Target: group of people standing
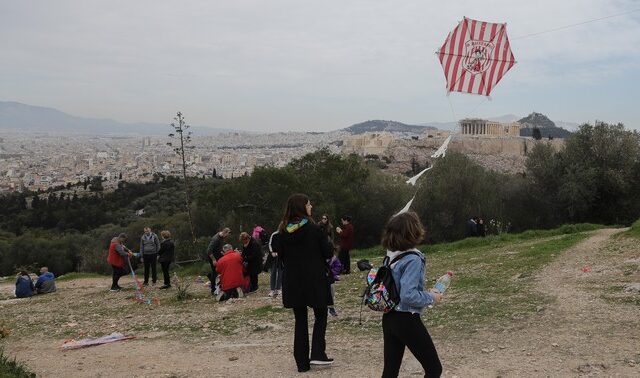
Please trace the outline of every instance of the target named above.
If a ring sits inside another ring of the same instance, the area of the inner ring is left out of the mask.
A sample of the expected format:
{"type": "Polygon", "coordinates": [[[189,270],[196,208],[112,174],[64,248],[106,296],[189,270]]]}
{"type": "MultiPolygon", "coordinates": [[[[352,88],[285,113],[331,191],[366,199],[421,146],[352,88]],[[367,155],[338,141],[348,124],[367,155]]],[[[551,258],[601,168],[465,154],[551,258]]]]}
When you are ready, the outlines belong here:
{"type": "MultiPolygon", "coordinates": [[[[306,372],[314,365],[329,365],[334,362],[326,353],[326,333],[328,308],[332,303],[330,284],[330,276],[327,272],[327,261],[331,261],[333,249],[327,233],[327,219],[323,218],[317,225],[312,218],[312,204],[308,196],[301,194],[294,194],[289,197],[279,229],[280,236],[276,248],[284,266],[283,275],[283,306],[293,310],[295,320],[293,356],[299,372],[306,372]],[[309,350],[308,308],[312,308],[314,315],[313,334],[309,350]]],[[[399,306],[383,315],[384,361],[383,377],[397,377],[406,346],[421,364],[427,377],[439,377],[442,372],[442,367],[433,342],[419,315],[426,307],[440,302],[442,295],[438,292],[425,290],[426,261],[424,255],[415,247],[424,240],[425,230],[418,216],[413,212],[406,212],[392,217],[387,224],[382,235],[382,245],[387,251],[389,258],[398,262],[389,266],[400,297],[399,306]],[[400,261],[399,256],[406,257],[400,261]]],[[[350,220],[342,218],[343,226],[339,233],[348,232],[350,220]]]]}
{"type": "MultiPolygon", "coordinates": [[[[160,263],[163,274],[163,285],[159,289],[167,289],[171,287],[170,270],[170,266],[175,260],[175,245],[168,230],[161,231],[160,236],[162,240],[147,226],[140,240],[140,252],[139,256],[144,268],[144,277],[143,286],[149,286],[149,278],[151,278],[151,282],[155,287],[157,280],[157,263],[160,263]]],[[[112,239],[109,246],[107,261],[112,267],[112,284],[110,290],[114,292],[122,289],[118,284],[121,277],[127,274],[127,269],[134,269],[127,260],[133,257],[134,253],[124,245],[128,237],[125,233],[122,233],[112,239]]]]}
{"type": "Polygon", "coordinates": [[[465,237],[486,237],[486,226],[483,218],[478,217],[474,216],[468,219],[466,223],[465,233],[465,237]]]}
{"type": "MultiPolygon", "coordinates": [[[[306,194],[293,194],[288,198],[283,216],[277,229],[265,240],[262,226],[250,234],[243,232],[239,235],[240,249],[236,249],[224,240],[232,234],[230,228],[223,228],[213,236],[204,256],[211,268],[209,275],[212,293],[221,301],[254,292],[258,289],[258,276],[263,267],[263,255],[267,254],[266,267],[271,270],[270,297],[281,295],[284,307],[292,309],[295,321],[293,347],[293,356],[299,373],[309,371],[312,365],[331,365],[334,361],[326,353],[326,334],[328,314],[336,315],[334,307],[333,284],[340,279],[340,274],[350,274],[350,252],[353,247],[354,229],[349,216],[340,217],[341,225],[334,228],[326,214],[316,223],[312,215],[313,205],[306,194]],[[309,343],[308,308],[313,310],[314,319],[311,343],[309,343]],[[334,239],[336,234],[341,238],[337,246],[334,239]],[[216,287],[216,277],[220,275],[220,284],[216,287]]],[[[427,377],[439,377],[443,370],[433,342],[419,315],[425,308],[440,302],[442,294],[425,288],[426,259],[416,246],[424,240],[425,230],[417,215],[410,211],[392,217],[385,227],[382,237],[382,245],[391,261],[399,261],[389,266],[400,298],[399,305],[382,317],[384,365],[383,377],[398,377],[406,346],[421,364],[427,377]]],[[[168,265],[163,263],[173,259],[174,249],[168,230],[161,232],[162,242],[147,227],[141,239],[141,252],[145,266],[144,283],[148,284],[150,272],[152,283],[156,282],[155,260],[160,261],[165,275],[165,288],[170,286],[168,279],[168,265]]],[[[127,235],[122,234],[112,240],[109,250],[109,261],[114,270],[112,290],[119,290],[118,279],[124,272],[125,258],[134,254],[123,245],[127,235]]],[[[474,231],[478,232],[478,221],[474,220],[474,231]]]]}

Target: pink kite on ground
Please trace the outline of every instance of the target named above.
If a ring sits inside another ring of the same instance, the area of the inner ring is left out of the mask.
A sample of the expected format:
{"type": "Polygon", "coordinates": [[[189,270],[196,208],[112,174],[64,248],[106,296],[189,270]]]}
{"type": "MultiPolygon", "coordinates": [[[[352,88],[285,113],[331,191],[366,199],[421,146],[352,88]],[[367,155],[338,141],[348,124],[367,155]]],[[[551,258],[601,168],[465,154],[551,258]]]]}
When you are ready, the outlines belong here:
{"type": "Polygon", "coordinates": [[[506,31],[506,24],[491,23],[465,18],[448,35],[443,45],[437,52],[440,61],[447,81],[447,93],[454,91],[489,96],[494,87],[516,62],[510,46],[506,31]]]}
{"type": "Polygon", "coordinates": [[[79,340],[68,340],[64,342],[61,348],[64,350],[78,349],[80,348],[104,344],[119,341],[131,339],[135,338],[134,336],[124,335],[120,333],[115,332],[111,334],[97,338],[87,338],[79,340]]]}

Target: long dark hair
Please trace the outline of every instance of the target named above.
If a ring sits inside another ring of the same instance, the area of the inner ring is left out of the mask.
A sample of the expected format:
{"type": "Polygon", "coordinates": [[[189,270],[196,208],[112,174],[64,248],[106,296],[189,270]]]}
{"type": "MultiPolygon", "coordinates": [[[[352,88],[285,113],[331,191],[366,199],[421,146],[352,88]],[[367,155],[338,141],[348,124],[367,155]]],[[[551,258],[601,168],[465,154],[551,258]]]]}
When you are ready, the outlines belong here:
{"type": "Polygon", "coordinates": [[[303,218],[307,218],[310,222],[314,223],[313,219],[307,214],[306,209],[306,204],[310,201],[309,197],[305,194],[297,193],[292,195],[288,198],[287,202],[282,220],[279,226],[280,231],[284,233],[286,228],[289,223],[298,222],[303,218]]]}

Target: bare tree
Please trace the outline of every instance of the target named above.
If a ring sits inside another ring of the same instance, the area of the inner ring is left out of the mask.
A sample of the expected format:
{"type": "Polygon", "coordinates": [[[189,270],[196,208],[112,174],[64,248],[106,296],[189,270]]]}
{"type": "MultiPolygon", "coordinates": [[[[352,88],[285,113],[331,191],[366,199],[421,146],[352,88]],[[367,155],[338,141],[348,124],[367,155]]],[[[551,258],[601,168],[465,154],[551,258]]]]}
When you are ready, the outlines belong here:
{"type": "Polygon", "coordinates": [[[171,123],[171,125],[174,129],[174,133],[170,133],[168,136],[176,141],[176,145],[172,142],[168,142],[167,145],[172,147],[175,153],[181,158],[182,164],[182,169],[185,188],[185,202],[189,220],[193,243],[195,244],[196,240],[195,229],[192,216],[190,202],[191,204],[191,197],[190,188],[186,171],[187,167],[186,151],[194,146],[190,146],[192,131],[187,131],[190,126],[186,124],[185,120],[181,112],[177,112],[177,114],[174,118],[175,122],[171,123]]]}

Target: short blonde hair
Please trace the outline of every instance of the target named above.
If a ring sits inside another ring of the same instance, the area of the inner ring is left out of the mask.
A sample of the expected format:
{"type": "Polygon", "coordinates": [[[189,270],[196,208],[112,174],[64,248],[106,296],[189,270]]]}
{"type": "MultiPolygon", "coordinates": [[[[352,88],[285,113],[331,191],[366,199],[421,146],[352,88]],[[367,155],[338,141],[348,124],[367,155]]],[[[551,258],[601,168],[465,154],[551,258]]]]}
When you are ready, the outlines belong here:
{"type": "Polygon", "coordinates": [[[170,231],[166,230],[162,230],[160,234],[163,239],[167,239],[171,237],[171,235],[170,231]]]}

